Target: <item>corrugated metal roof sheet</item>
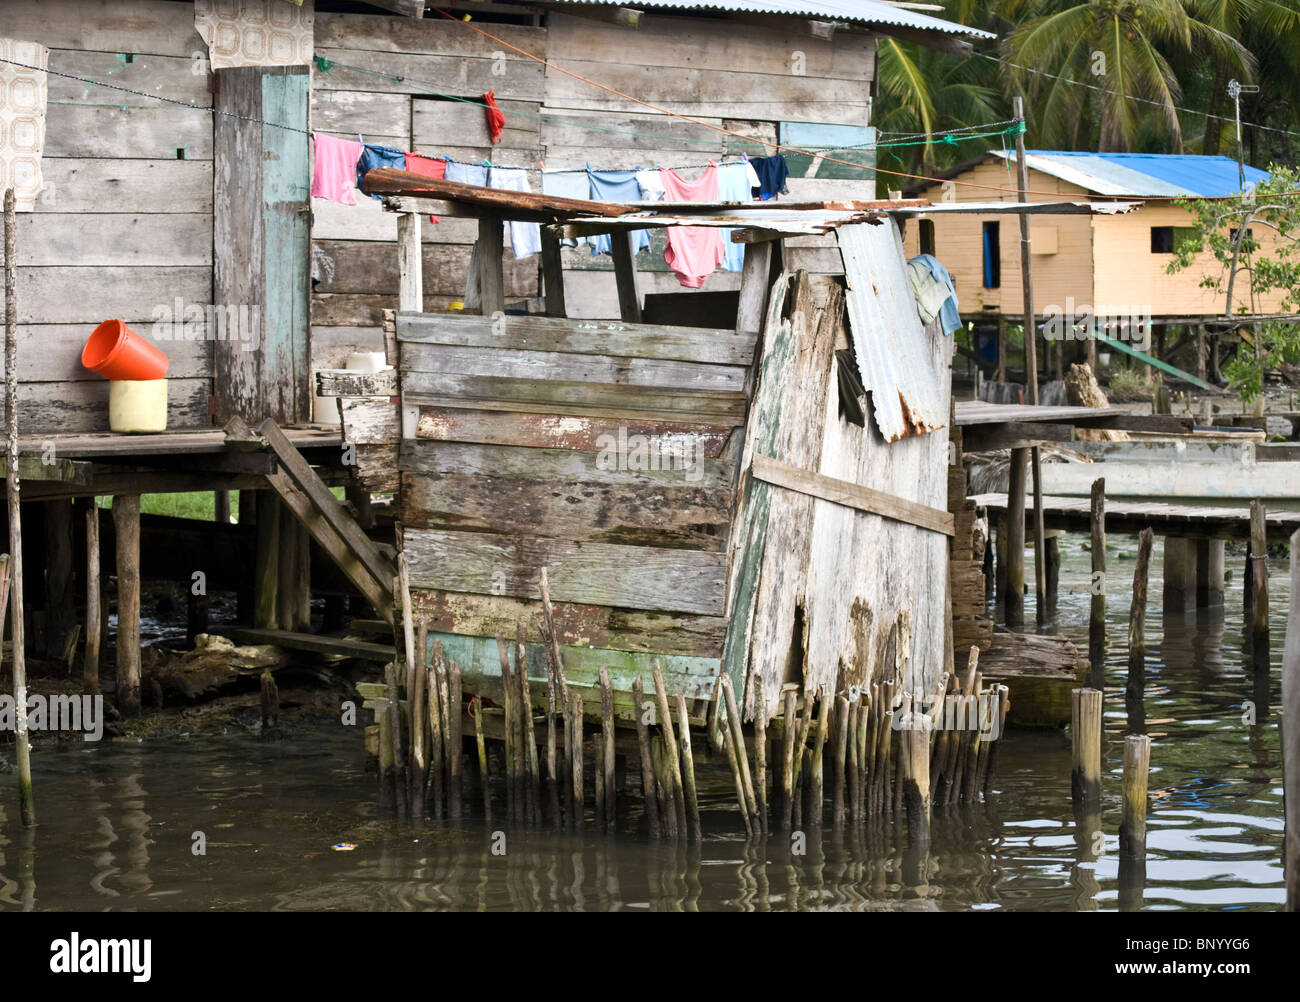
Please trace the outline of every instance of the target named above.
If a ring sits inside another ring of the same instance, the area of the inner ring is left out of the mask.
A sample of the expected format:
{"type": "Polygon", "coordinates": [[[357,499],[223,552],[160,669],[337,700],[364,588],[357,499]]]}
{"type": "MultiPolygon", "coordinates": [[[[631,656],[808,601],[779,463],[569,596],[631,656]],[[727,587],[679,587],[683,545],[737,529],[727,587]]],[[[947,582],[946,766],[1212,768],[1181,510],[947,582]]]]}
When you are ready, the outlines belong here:
{"type": "Polygon", "coordinates": [[[949,415],[943,391],[949,376],[946,368],[937,368],[906,272],[905,256],[898,228],[891,220],[887,225],[847,224],[836,231],[846,275],[846,302],[855,354],[864,386],[870,392],[875,423],[886,441],[927,433],[947,425],[949,415]]]}
{"type": "MultiPolygon", "coordinates": [[[[646,0],[635,7],[758,13],[805,17],[825,21],[885,25],[966,37],[994,39],[995,34],[872,0],[646,0]]],[[[613,5],[597,0],[555,0],[560,3],[581,3],[593,5],[613,5]]]]}
{"type": "MultiPolygon", "coordinates": [[[[1237,163],[1231,157],[1219,156],[1026,150],[1026,163],[1031,168],[1080,186],[1096,194],[1129,197],[1177,197],[1182,196],[1221,197],[1237,194],[1240,190],[1237,163]]],[[[1244,172],[1247,184],[1262,182],[1269,177],[1267,172],[1246,165],[1244,172]]],[[[1015,153],[995,149],[994,155],[1014,162],[1015,153]]]]}

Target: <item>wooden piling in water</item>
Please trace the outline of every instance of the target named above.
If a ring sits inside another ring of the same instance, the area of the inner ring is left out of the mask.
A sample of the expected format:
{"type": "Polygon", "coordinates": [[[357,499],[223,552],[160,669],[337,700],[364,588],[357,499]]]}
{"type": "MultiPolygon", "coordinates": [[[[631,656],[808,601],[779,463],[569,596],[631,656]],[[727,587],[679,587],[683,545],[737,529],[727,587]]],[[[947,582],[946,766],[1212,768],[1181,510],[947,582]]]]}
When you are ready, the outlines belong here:
{"type": "Polygon", "coordinates": [[[699,843],[702,839],[702,834],[694,769],[693,753],[686,700],[683,694],[677,693],[675,697],[678,720],[679,735],[689,837],[691,841],[699,843]]]}
{"type": "Polygon", "coordinates": [[[607,823],[605,809],[606,788],[604,782],[604,743],[598,731],[593,740],[593,783],[595,818],[595,824],[598,831],[605,830],[607,823]]]}
{"type": "Polygon", "coordinates": [[[540,823],[542,810],[541,803],[540,768],[530,683],[527,672],[526,631],[526,621],[522,618],[517,621],[516,648],[516,667],[519,690],[519,704],[521,715],[521,730],[524,746],[528,788],[527,797],[530,821],[540,823]]]}
{"type": "Polygon", "coordinates": [[[141,654],[140,649],[140,558],[140,495],[117,495],[113,501],[117,572],[117,625],[116,650],[117,676],[117,706],[123,716],[138,716],[141,707],[140,692],[141,654]]]}
{"type": "Polygon", "coordinates": [[[608,669],[602,666],[599,673],[601,692],[601,705],[602,725],[601,738],[603,749],[603,775],[597,775],[597,782],[603,785],[606,827],[613,832],[616,827],[616,783],[615,738],[612,689],[608,669]]]}
{"type": "MultiPolygon", "coordinates": [[[[661,730],[664,738],[668,773],[666,777],[670,785],[671,805],[675,815],[675,829],[671,834],[686,833],[686,811],[677,744],[668,704],[666,690],[659,664],[656,660],[652,665],[652,674],[656,690],[657,711],[661,730]]],[[[724,690],[727,686],[727,681],[724,675],[724,690]]],[[[740,751],[743,755],[743,744],[740,751]]]]}
{"type": "MultiPolygon", "coordinates": [[[[740,813],[746,830],[747,838],[754,834],[752,822],[749,815],[740,765],[740,761],[729,721],[724,721],[721,731],[721,739],[732,772],[740,813]]],[[[725,703],[719,706],[719,713],[729,716],[725,703]]]]}
{"type": "Polygon", "coordinates": [[[1000,683],[996,688],[999,700],[998,739],[992,742],[988,750],[988,763],[984,773],[982,788],[986,796],[993,792],[996,775],[998,756],[1009,710],[1009,686],[1000,683]]]}
{"type": "Polygon", "coordinates": [[[755,766],[754,777],[760,830],[765,834],[768,830],[767,765],[768,754],[767,723],[767,705],[764,680],[756,672],[753,676],[755,688],[755,709],[754,725],[755,741],[754,762],[755,766]]]}
{"type": "MultiPolygon", "coordinates": [[[[85,512],[86,572],[86,610],[85,643],[82,672],[83,693],[90,695],[100,694],[99,680],[100,648],[103,633],[100,556],[99,511],[96,500],[92,497],[85,512]]],[[[0,609],[0,620],[4,613],[0,609]]]]}
{"type": "Polygon", "coordinates": [[[909,832],[914,843],[928,842],[930,837],[931,792],[930,781],[930,743],[929,716],[914,709],[900,733],[900,763],[902,767],[900,781],[903,787],[903,799],[907,814],[909,832]]]}
{"type": "Polygon", "coordinates": [[[867,810],[866,800],[867,790],[867,745],[869,738],[869,729],[871,706],[868,691],[864,685],[859,698],[856,729],[853,740],[858,766],[856,790],[856,805],[854,821],[859,824],[865,819],[867,810]]]}
{"type": "Polygon", "coordinates": [[[1123,809],[1120,830],[1120,854],[1131,859],[1145,859],[1147,797],[1151,738],[1146,735],[1129,735],[1125,737],[1123,769],[1123,809]]]}
{"type": "Polygon", "coordinates": [[[1284,800],[1286,910],[1293,912],[1300,911],[1300,530],[1290,537],[1290,603],[1282,669],[1282,694],[1281,737],[1283,766],[1284,800]]]}
{"type": "Polygon", "coordinates": [[[1098,478],[1092,483],[1090,497],[1090,535],[1091,561],[1089,636],[1090,687],[1100,690],[1104,688],[1106,595],[1105,588],[1106,555],[1105,504],[1105,478],[1098,478]]]}
{"type": "Polygon", "coordinates": [[[504,637],[498,634],[496,638],[502,678],[503,706],[504,713],[503,726],[503,736],[506,776],[507,812],[512,822],[519,822],[522,808],[520,801],[519,777],[516,770],[515,737],[517,726],[514,693],[514,687],[508,649],[504,637]]]}
{"type": "Polygon", "coordinates": [[[843,828],[845,822],[846,802],[846,772],[848,748],[849,718],[849,705],[846,695],[837,695],[834,706],[833,771],[832,827],[838,829],[843,828]]]}
{"type": "Polygon", "coordinates": [[[1094,809],[1100,804],[1101,788],[1102,693],[1094,688],[1073,689],[1071,694],[1072,782],[1072,799],[1078,809],[1094,809]]]}
{"type": "Polygon", "coordinates": [[[1023,625],[1024,618],[1025,554],[1025,511],[1026,475],[1029,456],[1029,448],[1013,448],[1011,452],[1007,505],[1004,524],[1006,530],[1007,584],[1004,611],[1004,621],[1008,627],[1017,628],[1023,625]]]}
{"type": "Polygon", "coordinates": [[[799,725],[797,714],[797,692],[793,689],[788,689],[785,693],[783,724],[782,765],[781,783],[782,795],[781,809],[782,815],[782,828],[787,831],[791,829],[793,813],[795,758],[795,746],[799,725]]]}
{"type": "Polygon", "coordinates": [[[824,689],[820,693],[817,724],[810,765],[809,786],[810,795],[809,799],[814,815],[807,820],[815,827],[821,827],[823,821],[824,805],[824,749],[829,733],[830,717],[833,701],[824,689]]]}
{"type": "Polygon", "coordinates": [[[474,719],[476,744],[485,821],[490,823],[492,814],[491,805],[491,793],[489,768],[482,714],[482,705],[480,697],[474,696],[469,703],[470,712],[474,719]]]}
{"type": "Polygon", "coordinates": [[[581,693],[574,691],[571,695],[570,720],[571,724],[571,746],[572,750],[571,763],[571,798],[572,808],[570,822],[573,829],[580,829],[584,823],[583,770],[583,702],[581,693]]]}
{"type": "Polygon", "coordinates": [[[278,727],[280,708],[278,690],[272,672],[265,668],[260,677],[261,726],[264,734],[278,727]]]}
{"type": "Polygon", "coordinates": [[[757,822],[758,818],[757,800],[754,791],[752,777],[749,769],[746,746],[743,733],[742,719],[738,710],[733,687],[729,676],[723,675],[721,679],[722,685],[722,692],[726,702],[728,723],[738,755],[746,807],[748,813],[753,821],[757,822]]]}
{"type": "Polygon", "coordinates": [[[449,727],[447,766],[448,780],[447,784],[448,812],[451,820],[458,820],[462,815],[461,778],[461,759],[463,750],[462,729],[463,720],[462,679],[460,667],[454,660],[449,660],[447,666],[447,691],[448,695],[447,716],[449,727]]]}
{"type": "Polygon", "coordinates": [[[1250,578],[1247,583],[1251,597],[1251,613],[1249,623],[1252,663],[1255,670],[1267,674],[1270,667],[1270,652],[1266,520],[1264,502],[1260,499],[1251,501],[1250,518],[1251,537],[1250,578]]]}
{"type": "Polygon", "coordinates": [[[1140,532],[1137,558],[1135,564],[1128,634],[1128,676],[1126,684],[1126,694],[1129,700],[1139,703],[1143,700],[1145,684],[1145,615],[1147,602],[1149,569],[1153,540],[1153,530],[1149,527],[1140,532]]]}
{"type": "Polygon", "coordinates": [[[443,721],[445,712],[441,705],[439,675],[441,669],[442,651],[440,642],[435,643],[433,657],[428,658],[427,636],[419,654],[424,670],[426,716],[430,733],[428,775],[426,779],[426,800],[431,794],[433,818],[441,820],[446,806],[444,749],[445,745],[443,721]]]}
{"type": "Polygon", "coordinates": [[[651,756],[649,731],[646,715],[649,704],[645,697],[642,679],[639,675],[633,680],[634,719],[638,743],[643,799],[643,809],[647,817],[651,837],[660,838],[662,824],[660,806],[660,797],[656,789],[657,782],[651,756]]]}

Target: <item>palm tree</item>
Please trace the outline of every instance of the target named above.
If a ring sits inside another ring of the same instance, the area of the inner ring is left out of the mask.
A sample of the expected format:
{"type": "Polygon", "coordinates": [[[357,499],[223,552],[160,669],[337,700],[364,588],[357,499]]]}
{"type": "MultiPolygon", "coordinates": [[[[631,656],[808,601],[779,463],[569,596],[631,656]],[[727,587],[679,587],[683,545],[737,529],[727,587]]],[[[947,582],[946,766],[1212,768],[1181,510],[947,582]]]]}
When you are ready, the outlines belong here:
{"type": "Polygon", "coordinates": [[[1197,0],[1097,0],[1081,3],[1064,0],[1005,0],[999,10],[1009,18],[1028,15],[1003,42],[1004,57],[1021,68],[1007,67],[1008,82],[1025,92],[1036,113],[1036,133],[1043,144],[1092,148],[1089,133],[1095,130],[1096,148],[1114,151],[1129,151],[1147,126],[1155,124],[1175,153],[1182,150],[1182,129],[1178,111],[1182,90],[1169,56],[1204,52],[1247,80],[1253,69],[1253,57],[1231,33],[1196,17],[1197,0]]]}

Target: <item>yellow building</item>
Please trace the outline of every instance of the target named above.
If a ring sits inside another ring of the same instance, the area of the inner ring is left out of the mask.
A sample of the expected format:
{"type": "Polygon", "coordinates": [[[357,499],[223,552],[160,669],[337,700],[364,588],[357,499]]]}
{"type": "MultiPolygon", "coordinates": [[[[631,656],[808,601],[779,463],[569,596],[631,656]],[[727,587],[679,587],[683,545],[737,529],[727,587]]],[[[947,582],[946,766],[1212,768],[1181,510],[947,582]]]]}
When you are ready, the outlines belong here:
{"type": "MultiPolygon", "coordinates": [[[[1224,197],[1241,191],[1236,160],[1217,156],[1027,151],[1030,201],[1095,200],[1141,201],[1140,207],[1128,213],[1030,217],[1034,312],[1041,319],[1063,314],[1077,318],[1085,311],[1096,317],[1150,317],[1158,324],[1225,314],[1225,294],[1201,287],[1203,277],[1222,275],[1223,267],[1206,251],[1193,266],[1171,276],[1166,269],[1184,229],[1192,225],[1191,215],[1173,201],[1179,196],[1224,197]]],[[[908,223],[905,239],[906,254],[933,253],[952,273],[963,319],[1014,317],[1018,323],[1023,311],[1018,217],[935,213],[908,223]]],[[[1015,152],[993,151],[948,173],[943,180],[908,192],[935,201],[1016,201],[1015,152]]],[[[1278,309],[1279,292],[1250,303],[1249,283],[1239,275],[1232,312],[1266,313],[1278,309]]],[[[1278,237],[1260,226],[1251,234],[1267,252],[1278,237]]],[[[1268,178],[1266,172],[1245,167],[1246,186],[1268,178]]]]}

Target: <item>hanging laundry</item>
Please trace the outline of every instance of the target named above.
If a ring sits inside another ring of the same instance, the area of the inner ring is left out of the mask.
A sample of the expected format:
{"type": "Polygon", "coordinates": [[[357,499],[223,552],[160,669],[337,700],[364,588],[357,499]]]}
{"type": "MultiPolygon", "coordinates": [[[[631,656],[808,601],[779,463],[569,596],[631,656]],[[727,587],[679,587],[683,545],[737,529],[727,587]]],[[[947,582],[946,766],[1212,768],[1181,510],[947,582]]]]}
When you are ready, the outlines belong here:
{"type": "MultiPolygon", "coordinates": [[[[593,199],[602,201],[633,202],[642,200],[642,189],[638,183],[636,170],[613,171],[599,171],[588,168],[587,172],[593,199]]],[[[650,246],[651,238],[648,230],[641,229],[630,232],[633,255],[650,246]]],[[[611,242],[608,234],[592,237],[592,254],[611,253],[611,242]]]]}
{"type": "Polygon", "coordinates": [[[356,185],[357,165],[363,151],[362,143],[340,139],[317,132],[313,134],[314,148],[314,162],[311,195],[349,205],[356,205],[354,190],[356,185]]]}
{"type": "Polygon", "coordinates": [[[445,174],[445,180],[482,186],[487,186],[487,168],[481,164],[461,163],[450,159],[446,161],[445,174]]]}
{"type": "MultiPolygon", "coordinates": [[[[441,179],[445,177],[446,169],[446,160],[432,158],[412,153],[407,153],[405,159],[405,169],[410,172],[433,178],[441,179]]],[[[430,223],[436,224],[440,221],[436,215],[429,215],[430,223]]]]}
{"type": "Polygon", "coordinates": [[[666,192],[659,174],[658,170],[644,170],[636,172],[636,178],[641,194],[641,201],[662,201],[666,196],[666,192]]]}
{"type": "MultiPolygon", "coordinates": [[[[723,263],[725,255],[721,228],[714,227],[689,226],[669,226],[667,232],[666,264],[676,273],[681,285],[690,288],[699,288],[713,271],[723,263]]],[[[718,168],[710,164],[696,181],[686,182],[672,168],[660,168],[660,175],[667,193],[667,201],[718,202],[718,168]]]]}
{"type": "MultiPolygon", "coordinates": [[[[371,170],[386,167],[392,167],[400,170],[405,169],[405,162],[406,154],[402,151],[395,148],[365,144],[364,149],[356,165],[356,187],[364,191],[363,180],[366,173],[371,170]]],[[[378,194],[371,194],[371,198],[378,200],[382,197],[378,194]]]]}
{"type": "Polygon", "coordinates": [[[930,323],[936,315],[940,317],[944,335],[949,335],[962,326],[959,314],[959,306],[954,283],[945,266],[934,255],[922,254],[907,261],[908,278],[917,301],[918,315],[924,324],[930,323]]]}
{"type": "Polygon", "coordinates": [[[759,179],[759,183],[753,191],[754,197],[767,201],[779,194],[788,194],[787,180],[788,176],[788,167],[784,156],[778,154],[774,156],[753,158],[751,162],[759,179]]]}
{"type": "Polygon", "coordinates": [[[752,190],[761,188],[761,180],[754,168],[752,160],[746,155],[742,154],[743,161],[745,165],[752,195],[752,190]]]}
{"type": "MultiPolygon", "coordinates": [[[[542,193],[554,196],[590,200],[592,196],[589,179],[585,170],[567,170],[563,171],[542,171],[542,193]]],[[[576,238],[564,238],[560,241],[563,246],[572,247],[591,243],[591,237],[576,238]]]]}
{"type": "MultiPolygon", "coordinates": [[[[750,170],[746,163],[737,161],[722,164],[717,168],[718,184],[718,200],[722,202],[752,202],[749,176],[750,170]]],[[[724,251],[723,268],[728,271],[737,272],[742,270],[745,253],[745,245],[731,242],[732,228],[722,231],[724,251]]]]}
{"type": "Polygon", "coordinates": [[[504,114],[497,105],[494,98],[494,88],[481,96],[485,107],[486,120],[492,144],[499,144],[506,121],[504,114]]]}
{"type": "MultiPolygon", "coordinates": [[[[513,220],[505,223],[505,236],[509,241],[516,259],[521,259],[539,253],[541,249],[540,234],[540,227],[538,223],[513,220]]],[[[491,166],[488,171],[488,185],[494,188],[525,192],[531,191],[528,183],[526,170],[522,168],[491,166]]]]}

